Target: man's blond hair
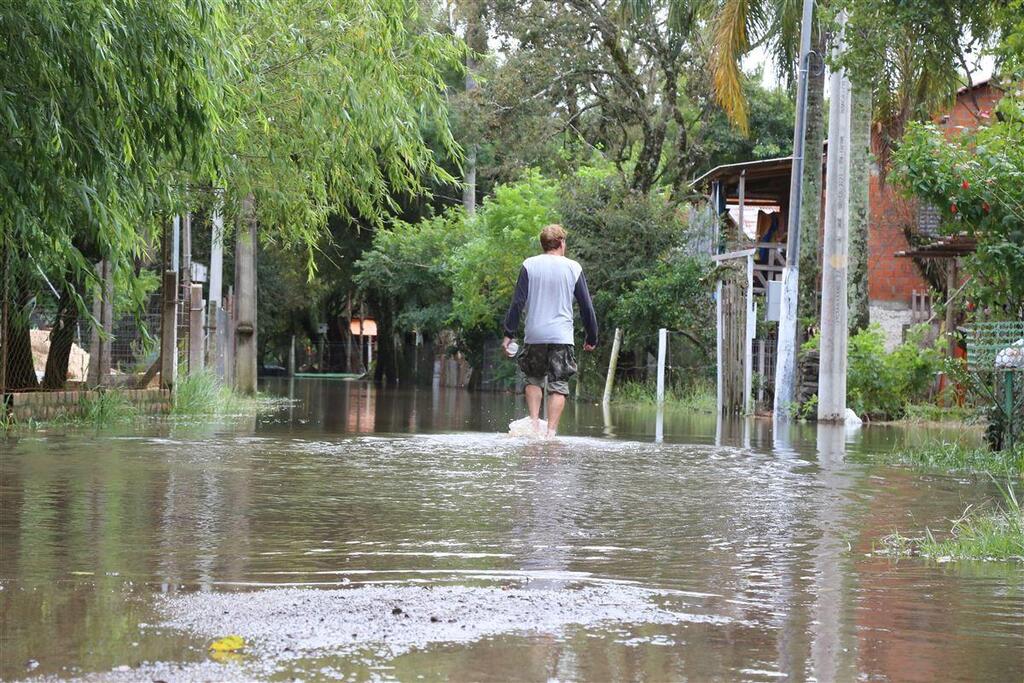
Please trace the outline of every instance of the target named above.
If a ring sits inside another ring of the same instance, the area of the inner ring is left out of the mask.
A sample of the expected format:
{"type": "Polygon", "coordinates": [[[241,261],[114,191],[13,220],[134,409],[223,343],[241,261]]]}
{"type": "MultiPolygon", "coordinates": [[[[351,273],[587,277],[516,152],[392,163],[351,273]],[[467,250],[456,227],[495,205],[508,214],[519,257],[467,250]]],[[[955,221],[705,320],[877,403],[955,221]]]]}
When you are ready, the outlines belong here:
{"type": "Polygon", "coordinates": [[[539,237],[542,248],[545,252],[551,251],[557,249],[566,238],[566,232],[560,224],[549,224],[542,229],[539,237]]]}

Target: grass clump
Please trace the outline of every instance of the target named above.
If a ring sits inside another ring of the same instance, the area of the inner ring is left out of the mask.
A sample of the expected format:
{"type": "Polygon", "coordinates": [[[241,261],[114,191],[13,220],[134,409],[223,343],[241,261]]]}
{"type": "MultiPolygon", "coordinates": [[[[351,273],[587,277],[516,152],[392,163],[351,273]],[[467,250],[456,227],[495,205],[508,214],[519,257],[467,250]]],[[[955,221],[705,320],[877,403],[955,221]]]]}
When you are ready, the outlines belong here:
{"type": "Polygon", "coordinates": [[[942,561],[963,560],[1024,561],[1024,512],[1012,487],[1009,483],[1001,488],[1003,502],[994,509],[984,510],[974,510],[969,507],[959,519],[954,520],[948,534],[943,538],[936,538],[930,529],[926,529],[923,537],[907,537],[897,531],[881,539],[879,553],[897,556],[922,556],[942,561]]]}
{"type": "Polygon", "coordinates": [[[201,371],[181,378],[175,388],[171,414],[180,416],[217,415],[232,415],[255,412],[258,400],[237,394],[223,384],[215,374],[209,371],[201,371]]]}
{"type": "Polygon", "coordinates": [[[943,470],[951,472],[982,472],[1001,477],[1024,474],[1024,444],[1002,451],[992,451],[985,447],[966,446],[955,442],[944,442],[920,446],[871,457],[875,459],[881,458],[889,462],[943,470]]]}
{"type": "Polygon", "coordinates": [[[75,426],[93,426],[101,428],[128,421],[134,419],[138,414],[137,408],[122,392],[115,389],[108,389],[88,393],[79,399],[78,411],[74,413],[62,413],[47,422],[58,425],[75,426]]]}
{"type": "MultiPolygon", "coordinates": [[[[699,381],[684,387],[674,386],[667,386],[665,392],[665,404],[670,407],[694,412],[709,413],[714,413],[718,404],[714,387],[705,381],[699,381]]],[[[612,401],[621,404],[652,405],[657,403],[656,384],[652,382],[636,381],[622,382],[616,387],[612,395],[612,401]]]]}

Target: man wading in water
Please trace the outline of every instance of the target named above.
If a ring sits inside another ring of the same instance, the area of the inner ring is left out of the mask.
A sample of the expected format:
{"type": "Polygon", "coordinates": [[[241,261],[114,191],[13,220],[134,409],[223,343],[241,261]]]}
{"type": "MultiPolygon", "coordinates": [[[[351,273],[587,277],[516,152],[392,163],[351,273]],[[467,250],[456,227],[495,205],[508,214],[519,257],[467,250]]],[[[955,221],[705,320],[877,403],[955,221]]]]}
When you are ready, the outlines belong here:
{"type": "Polygon", "coordinates": [[[506,353],[518,329],[522,310],[526,310],[526,322],[523,348],[517,355],[519,365],[526,377],[526,400],[534,431],[539,431],[539,418],[545,375],[548,381],[549,400],[547,437],[555,435],[569,390],[568,381],[578,371],[574,352],[573,299],[578,302],[585,331],[584,351],[592,351],[598,343],[598,327],[591,299],[580,263],[565,257],[566,231],[558,224],[545,226],[540,234],[540,243],[545,253],[525,259],[521,268],[512,301],[504,322],[505,335],[502,346],[506,353]]]}

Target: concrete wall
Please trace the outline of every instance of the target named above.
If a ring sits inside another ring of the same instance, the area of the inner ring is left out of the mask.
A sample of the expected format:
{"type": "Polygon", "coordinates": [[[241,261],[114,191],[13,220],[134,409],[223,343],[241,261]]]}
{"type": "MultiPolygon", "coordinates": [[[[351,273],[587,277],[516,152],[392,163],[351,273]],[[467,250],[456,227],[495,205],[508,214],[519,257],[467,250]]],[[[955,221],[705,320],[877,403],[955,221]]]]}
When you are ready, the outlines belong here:
{"type": "MultiPolygon", "coordinates": [[[[83,407],[83,399],[90,396],[95,396],[97,392],[88,390],[81,391],[19,392],[8,394],[8,408],[15,420],[23,422],[32,419],[39,421],[50,420],[60,416],[75,416],[81,414],[83,407]]],[[[172,398],[170,390],[154,389],[117,391],[143,414],[157,414],[170,412],[172,398]]]]}
{"type": "Polygon", "coordinates": [[[905,307],[892,302],[872,302],[869,308],[870,323],[879,325],[885,335],[885,345],[886,351],[890,352],[903,341],[904,328],[912,323],[912,311],[909,305],[905,307]]]}

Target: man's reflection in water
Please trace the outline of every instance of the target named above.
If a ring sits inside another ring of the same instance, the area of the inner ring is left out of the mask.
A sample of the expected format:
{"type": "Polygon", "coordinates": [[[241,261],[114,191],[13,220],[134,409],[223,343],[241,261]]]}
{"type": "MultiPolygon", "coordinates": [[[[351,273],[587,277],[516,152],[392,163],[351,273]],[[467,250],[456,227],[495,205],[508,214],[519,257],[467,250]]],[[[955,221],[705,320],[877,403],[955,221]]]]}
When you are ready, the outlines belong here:
{"type": "Polygon", "coordinates": [[[520,568],[527,575],[536,573],[541,576],[530,578],[527,589],[552,589],[565,587],[570,581],[564,574],[569,569],[573,553],[573,540],[583,535],[576,522],[579,511],[578,506],[586,497],[582,487],[578,458],[580,453],[563,440],[555,440],[525,444],[519,458],[523,484],[527,489],[522,496],[526,507],[517,511],[516,525],[512,529],[511,538],[522,540],[520,568]]]}

